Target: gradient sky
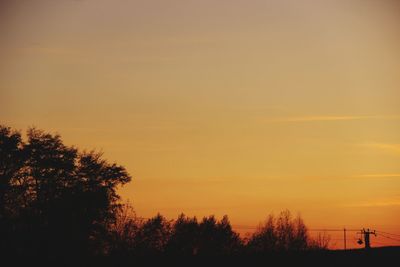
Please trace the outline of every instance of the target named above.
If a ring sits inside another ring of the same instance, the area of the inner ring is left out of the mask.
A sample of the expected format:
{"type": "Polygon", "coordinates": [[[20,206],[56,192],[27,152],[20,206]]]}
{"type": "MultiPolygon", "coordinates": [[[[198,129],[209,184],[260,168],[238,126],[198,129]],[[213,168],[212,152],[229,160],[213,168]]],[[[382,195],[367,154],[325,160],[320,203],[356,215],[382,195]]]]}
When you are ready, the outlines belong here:
{"type": "Polygon", "coordinates": [[[22,130],[33,126],[61,134],[66,143],[84,149],[102,150],[106,158],[125,166],[135,179],[119,191],[125,200],[131,201],[139,216],[148,217],[160,212],[171,219],[182,213],[200,216],[229,214],[233,225],[257,225],[268,213],[288,209],[295,213],[300,212],[309,227],[368,227],[400,234],[400,3],[393,0],[304,1],[152,0],[135,1],[121,0],[72,0],[54,1],[2,0],[0,6],[0,122],[22,130]]]}

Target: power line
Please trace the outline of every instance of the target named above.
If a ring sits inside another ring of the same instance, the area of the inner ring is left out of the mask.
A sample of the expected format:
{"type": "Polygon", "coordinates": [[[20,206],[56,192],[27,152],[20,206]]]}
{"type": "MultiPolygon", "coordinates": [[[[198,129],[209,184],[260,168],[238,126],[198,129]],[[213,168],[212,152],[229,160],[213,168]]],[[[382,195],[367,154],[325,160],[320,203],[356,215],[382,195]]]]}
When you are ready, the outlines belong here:
{"type": "Polygon", "coordinates": [[[391,237],[386,236],[382,234],[378,235],[381,236],[382,236],[389,239],[400,242],[400,239],[396,239],[391,237]]]}
{"type": "Polygon", "coordinates": [[[379,241],[374,241],[374,244],[377,244],[386,246],[390,246],[391,244],[392,243],[387,243],[379,241]]]}
{"type": "Polygon", "coordinates": [[[376,232],[390,235],[399,236],[400,238],[400,234],[395,234],[386,232],[380,231],[377,230],[376,232]]]}
{"type": "MultiPolygon", "coordinates": [[[[344,229],[308,229],[308,231],[323,232],[343,232],[344,229]]],[[[239,229],[262,229],[262,227],[260,228],[260,227],[244,225],[232,225],[233,228],[239,229]]],[[[355,232],[360,231],[360,229],[347,229],[346,227],[346,231],[350,231],[355,232]]]]}
{"type": "Polygon", "coordinates": [[[339,231],[341,232],[344,230],[342,229],[307,229],[310,231],[325,232],[329,231],[331,232],[335,232],[339,231]]]}
{"type": "Polygon", "coordinates": [[[259,227],[254,226],[240,225],[232,225],[233,228],[240,229],[258,229],[259,227]]]}
{"type": "MultiPolygon", "coordinates": [[[[307,229],[310,231],[324,232],[325,231],[338,232],[342,232],[345,230],[343,229],[307,229]]],[[[360,231],[360,229],[347,229],[346,227],[346,231],[360,231]]]]}
{"type": "MultiPolygon", "coordinates": [[[[330,228],[326,229],[322,228],[317,228],[315,229],[308,229],[308,231],[315,232],[344,232],[349,231],[354,232],[363,231],[359,229],[349,229],[345,228],[341,229],[334,229],[330,228]]],[[[232,225],[232,228],[238,229],[249,230],[256,230],[261,229],[263,228],[259,226],[241,225],[232,225]]],[[[389,236],[383,235],[385,234],[395,236],[399,236],[400,238],[400,234],[388,233],[389,232],[379,231],[377,229],[376,232],[380,234],[378,235],[394,241],[400,242],[400,239],[397,239],[389,236]]],[[[346,240],[345,234],[344,233],[344,238],[340,238],[330,239],[331,240],[339,241],[340,240],[346,240]]],[[[144,220],[148,220],[151,218],[142,217],[138,217],[138,219],[144,220]]],[[[345,245],[344,243],[345,247],[346,249],[346,243],[345,245]]]]}

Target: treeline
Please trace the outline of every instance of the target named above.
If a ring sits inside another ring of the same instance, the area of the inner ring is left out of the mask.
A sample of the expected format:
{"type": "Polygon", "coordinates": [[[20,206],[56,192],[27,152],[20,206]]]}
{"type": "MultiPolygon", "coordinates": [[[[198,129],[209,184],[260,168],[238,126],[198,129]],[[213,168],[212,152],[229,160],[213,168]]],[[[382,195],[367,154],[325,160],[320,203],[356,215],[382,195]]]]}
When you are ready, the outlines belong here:
{"type": "Polygon", "coordinates": [[[250,238],[244,239],[235,232],[226,216],[218,221],[213,215],[199,220],[182,215],[172,222],[160,215],[147,220],[137,218],[131,207],[121,204],[116,189],[132,180],[124,167],[105,161],[100,153],[81,151],[74,147],[66,146],[58,135],[51,134],[32,128],[27,131],[25,141],[20,132],[5,126],[0,126],[0,252],[4,256],[25,257],[64,262],[96,256],[130,257],[152,255],[213,255],[256,254],[277,251],[298,251],[327,248],[327,239],[312,240],[307,232],[307,228],[300,217],[292,217],[288,211],[284,211],[276,217],[270,216],[250,238]]]}
{"type": "Polygon", "coordinates": [[[196,217],[188,217],[182,214],[175,220],[170,221],[159,214],[152,218],[145,220],[137,218],[132,208],[128,205],[121,209],[116,221],[110,229],[112,240],[109,254],[118,256],[137,255],[182,255],[186,256],[199,255],[235,255],[258,254],[279,252],[319,250],[328,248],[329,238],[320,236],[316,239],[311,239],[304,223],[300,216],[293,217],[288,210],[283,211],[276,217],[269,215],[267,220],[259,226],[257,231],[248,238],[242,238],[233,230],[228,218],[224,216],[220,221],[213,216],[205,217],[198,221],[196,217]]]}

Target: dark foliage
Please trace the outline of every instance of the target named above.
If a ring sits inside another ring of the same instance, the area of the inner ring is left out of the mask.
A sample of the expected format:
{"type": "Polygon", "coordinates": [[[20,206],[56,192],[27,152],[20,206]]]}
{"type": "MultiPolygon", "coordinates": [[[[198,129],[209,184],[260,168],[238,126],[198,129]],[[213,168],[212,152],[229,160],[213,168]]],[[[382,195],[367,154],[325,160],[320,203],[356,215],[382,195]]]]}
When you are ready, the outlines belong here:
{"type": "Polygon", "coordinates": [[[59,259],[64,257],[68,260],[85,257],[92,254],[102,253],[104,237],[107,233],[109,224],[113,223],[119,206],[117,202],[119,198],[116,192],[116,187],[129,182],[131,178],[123,167],[114,164],[110,164],[101,158],[101,154],[93,152],[85,153],[80,153],[76,148],[65,146],[58,135],[52,135],[33,128],[27,131],[27,142],[22,141],[21,132],[13,131],[9,127],[0,126],[0,198],[1,248],[3,253],[21,256],[29,255],[59,259]]]}
{"type": "Polygon", "coordinates": [[[24,260],[31,262],[53,263],[57,266],[80,266],[87,265],[108,266],[129,265],[141,259],[162,259],[170,257],[176,260],[195,259],[199,262],[210,257],[229,258],[231,265],[240,262],[235,260],[251,256],[255,259],[286,259],[287,255],[301,258],[305,255],[325,255],[329,242],[329,237],[324,236],[314,240],[309,238],[307,228],[300,217],[292,217],[289,211],[284,211],[276,217],[270,215],[254,234],[247,239],[242,239],[232,228],[227,215],[220,220],[213,216],[205,217],[198,221],[196,217],[188,217],[182,214],[175,220],[168,220],[160,214],[148,219],[142,219],[137,217],[131,205],[120,205],[117,187],[127,183],[132,179],[123,166],[109,163],[103,159],[101,154],[93,152],[81,152],[75,148],[64,145],[60,137],[33,128],[28,130],[26,141],[23,140],[21,133],[0,125],[0,255],[3,259],[24,260]]]}
{"type": "Polygon", "coordinates": [[[258,253],[277,251],[302,251],[311,248],[311,243],[314,248],[318,248],[315,242],[309,238],[306,226],[300,217],[293,218],[288,210],[279,213],[281,214],[275,219],[274,216],[270,215],[264,224],[260,226],[258,230],[252,235],[247,245],[247,249],[253,252],[258,253]]]}

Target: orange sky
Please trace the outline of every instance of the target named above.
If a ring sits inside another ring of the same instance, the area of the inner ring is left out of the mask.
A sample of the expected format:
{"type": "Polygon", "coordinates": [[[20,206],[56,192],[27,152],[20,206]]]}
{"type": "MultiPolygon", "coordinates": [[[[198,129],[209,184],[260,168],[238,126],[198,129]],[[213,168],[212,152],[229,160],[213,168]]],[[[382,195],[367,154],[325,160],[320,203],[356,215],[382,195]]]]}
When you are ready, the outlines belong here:
{"type": "Polygon", "coordinates": [[[311,228],[331,227],[372,228],[400,234],[400,16],[400,5],[395,1],[350,0],[346,1],[277,1],[146,0],[141,1],[111,0],[14,1],[6,0],[0,4],[0,118],[2,123],[24,130],[31,125],[61,134],[66,143],[82,148],[103,150],[106,158],[126,166],[134,178],[132,183],[119,190],[123,197],[130,200],[140,216],[147,217],[159,212],[172,219],[182,212],[191,215],[228,214],[234,225],[257,225],[268,213],[288,209],[295,213],[299,212],[311,228]]]}

